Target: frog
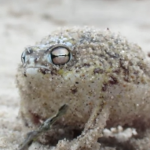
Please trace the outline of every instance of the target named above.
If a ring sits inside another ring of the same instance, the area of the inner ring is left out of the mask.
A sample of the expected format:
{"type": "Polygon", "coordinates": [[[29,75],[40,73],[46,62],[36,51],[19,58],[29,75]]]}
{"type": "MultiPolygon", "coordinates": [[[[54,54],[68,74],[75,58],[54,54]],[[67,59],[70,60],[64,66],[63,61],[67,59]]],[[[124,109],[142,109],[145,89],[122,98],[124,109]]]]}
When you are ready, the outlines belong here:
{"type": "Polygon", "coordinates": [[[39,42],[32,46],[26,47],[21,56],[22,63],[20,63],[17,71],[16,80],[20,95],[20,115],[25,125],[26,126],[35,129],[48,118],[56,114],[56,113],[64,104],[68,106],[67,112],[55,122],[51,129],[38,138],[40,143],[53,145],[57,149],[73,149],[79,150],[83,149],[92,150],[99,149],[101,144],[97,142],[98,138],[102,137],[104,128],[108,128],[118,126],[118,125],[123,126],[133,127],[140,130],[146,129],[150,127],[150,87],[150,68],[149,62],[146,58],[145,54],[137,44],[131,43],[124,37],[119,34],[113,33],[108,29],[104,30],[88,27],[73,27],[71,28],[65,28],[54,31],[39,42]]]}

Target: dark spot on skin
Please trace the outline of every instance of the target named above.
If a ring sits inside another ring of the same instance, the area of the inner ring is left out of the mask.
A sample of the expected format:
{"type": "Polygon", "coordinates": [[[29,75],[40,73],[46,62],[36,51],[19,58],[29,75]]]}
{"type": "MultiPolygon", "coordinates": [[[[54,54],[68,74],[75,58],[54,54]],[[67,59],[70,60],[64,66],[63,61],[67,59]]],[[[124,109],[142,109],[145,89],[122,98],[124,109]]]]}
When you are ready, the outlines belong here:
{"type": "Polygon", "coordinates": [[[96,74],[101,74],[105,71],[99,68],[95,68],[93,71],[94,74],[98,73],[96,74]]]}
{"type": "Polygon", "coordinates": [[[124,59],[120,59],[119,62],[121,68],[125,70],[127,70],[127,67],[126,69],[124,62],[125,64],[125,60],[124,59]]]}
{"type": "Polygon", "coordinates": [[[37,114],[32,113],[31,110],[29,110],[30,114],[31,114],[33,123],[36,124],[40,124],[40,120],[42,120],[40,116],[37,114]]]}
{"type": "Polygon", "coordinates": [[[124,81],[129,82],[129,78],[130,77],[126,76],[124,77],[124,81]]]}
{"type": "Polygon", "coordinates": [[[81,72],[78,70],[76,70],[76,73],[81,72]]]}
{"type": "Polygon", "coordinates": [[[129,82],[129,77],[130,73],[129,70],[129,66],[125,67],[124,62],[126,60],[120,59],[120,67],[123,69],[124,73],[124,81],[129,82]]]}
{"type": "Polygon", "coordinates": [[[47,103],[43,103],[43,105],[47,106],[47,103]]]}
{"type": "Polygon", "coordinates": [[[129,66],[133,66],[133,62],[129,61],[129,66]]]}
{"type": "Polygon", "coordinates": [[[39,70],[41,73],[45,75],[45,74],[49,73],[49,70],[44,68],[40,68],[39,70]]]}
{"type": "Polygon", "coordinates": [[[102,95],[98,98],[100,99],[104,99],[104,96],[102,95]]]}
{"type": "Polygon", "coordinates": [[[35,58],[34,61],[36,64],[38,62],[38,58],[35,58]]]}
{"type": "Polygon", "coordinates": [[[106,91],[107,89],[107,84],[105,82],[102,86],[102,91],[106,91]]]}
{"type": "Polygon", "coordinates": [[[139,73],[139,71],[137,70],[133,72],[133,74],[138,75],[139,73]]]}
{"type": "Polygon", "coordinates": [[[42,74],[46,74],[45,70],[46,72],[46,70],[42,68],[39,69],[39,70],[42,74]]]}
{"type": "Polygon", "coordinates": [[[27,77],[26,72],[23,73],[24,77],[27,77]]]}
{"type": "Polygon", "coordinates": [[[137,64],[140,68],[140,69],[144,71],[146,67],[146,65],[140,62],[137,63],[137,64]]]}
{"type": "Polygon", "coordinates": [[[57,75],[57,70],[56,69],[52,69],[51,71],[51,75],[57,75]]]}
{"type": "Polygon", "coordinates": [[[83,66],[88,67],[90,67],[90,64],[86,63],[84,63],[83,66]]]}
{"type": "Polygon", "coordinates": [[[74,82],[77,84],[79,84],[79,82],[74,82]]]}
{"type": "Polygon", "coordinates": [[[117,78],[112,76],[110,76],[110,78],[109,83],[112,84],[117,84],[118,82],[117,78]]]}
{"type": "Polygon", "coordinates": [[[72,95],[73,94],[77,93],[77,87],[75,87],[71,88],[72,95]]]}
{"type": "Polygon", "coordinates": [[[106,54],[108,54],[108,56],[110,56],[112,58],[119,58],[119,54],[115,53],[111,53],[111,52],[105,50],[106,54]]]}
{"type": "Polygon", "coordinates": [[[120,73],[120,69],[117,69],[113,71],[114,73],[119,74],[120,73]]]}

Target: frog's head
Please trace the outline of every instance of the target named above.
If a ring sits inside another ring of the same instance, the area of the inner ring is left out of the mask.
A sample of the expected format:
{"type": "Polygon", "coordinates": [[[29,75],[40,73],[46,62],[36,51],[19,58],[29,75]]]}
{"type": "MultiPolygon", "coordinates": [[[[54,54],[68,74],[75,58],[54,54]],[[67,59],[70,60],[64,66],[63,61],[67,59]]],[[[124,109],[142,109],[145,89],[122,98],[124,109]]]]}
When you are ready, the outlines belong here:
{"type": "Polygon", "coordinates": [[[25,49],[22,54],[21,57],[22,65],[24,69],[24,75],[37,73],[37,71],[40,72],[44,73],[44,74],[52,72],[52,70],[58,70],[58,68],[62,68],[64,66],[71,66],[74,61],[75,55],[74,46],[75,48],[74,40],[69,37],[59,36],[61,37],[58,36],[54,37],[49,38],[49,42],[45,43],[41,43],[35,46],[30,46],[26,48],[25,49]]]}
{"type": "Polygon", "coordinates": [[[85,35],[88,37],[83,37],[85,36],[84,34],[77,38],[76,37],[76,33],[75,33],[70,36],[68,31],[67,34],[62,35],[61,33],[52,36],[48,36],[47,39],[44,40],[38,44],[34,46],[30,46],[26,48],[25,49],[22,54],[21,57],[23,71],[25,76],[32,75],[39,73],[53,75],[62,75],[66,77],[67,77],[68,73],[72,73],[71,76],[75,73],[79,73],[81,77],[81,75],[86,72],[87,75],[93,73],[95,69],[95,68],[99,70],[101,70],[100,67],[104,68],[103,67],[102,57],[101,61],[99,55],[102,55],[99,53],[103,53],[98,46],[93,46],[92,37],[88,35],[85,35]]]}
{"type": "Polygon", "coordinates": [[[21,60],[24,68],[24,74],[25,74],[29,71],[37,70],[43,72],[44,73],[51,71],[51,67],[54,66],[62,66],[70,62],[73,56],[73,50],[68,47],[68,46],[62,44],[58,44],[56,45],[49,46],[43,45],[35,46],[26,48],[22,54],[21,56],[21,60]]]}

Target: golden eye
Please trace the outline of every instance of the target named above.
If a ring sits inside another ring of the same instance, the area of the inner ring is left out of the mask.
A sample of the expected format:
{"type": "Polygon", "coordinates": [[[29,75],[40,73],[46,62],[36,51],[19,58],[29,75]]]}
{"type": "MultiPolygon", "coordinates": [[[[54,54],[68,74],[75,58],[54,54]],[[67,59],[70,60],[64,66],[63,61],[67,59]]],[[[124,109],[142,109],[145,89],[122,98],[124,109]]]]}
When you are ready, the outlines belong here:
{"type": "Polygon", "coordinates": [[[54,48],[51,52],[51,60],[53,64],[58,65],[63,65],[67,63],[67,61],[68,63],[71,57],[70,51],[66,48],[64,47],[56,47],[58,48],[54,48]]]}

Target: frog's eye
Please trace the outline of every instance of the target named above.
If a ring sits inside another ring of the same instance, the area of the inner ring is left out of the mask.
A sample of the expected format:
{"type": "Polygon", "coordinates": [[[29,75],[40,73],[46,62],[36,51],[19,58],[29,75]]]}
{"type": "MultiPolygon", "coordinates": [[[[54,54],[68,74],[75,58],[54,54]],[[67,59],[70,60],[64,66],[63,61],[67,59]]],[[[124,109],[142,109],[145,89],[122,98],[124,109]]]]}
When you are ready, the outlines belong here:
{"type": "Polygon", "coordinates": [[[50,53],[50,57],[52,58],[50,58],[53,64],[58,65],[63,65],[67,63],[67,61],[68,63],[71,58],[71,55],[70,50],[69,50],[65,47],[57,47],[53,49],[52,50],[50,53]]]}

